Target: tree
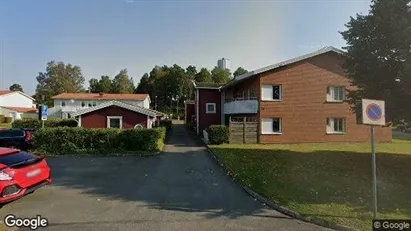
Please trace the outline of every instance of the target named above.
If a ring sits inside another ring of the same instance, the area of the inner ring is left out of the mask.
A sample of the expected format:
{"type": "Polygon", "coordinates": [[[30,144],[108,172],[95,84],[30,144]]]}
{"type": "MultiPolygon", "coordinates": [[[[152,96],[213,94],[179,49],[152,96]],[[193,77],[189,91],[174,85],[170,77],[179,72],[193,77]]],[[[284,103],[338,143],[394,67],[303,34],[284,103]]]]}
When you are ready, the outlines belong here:
{"type": "Polygon", "coordinates": [[[194,80],[197,73],[196,67],[191,65],[187,67],[186,70],[187,75],[190,79],[194,80]]]}
{"type": "Polygon", "coordinates": [[[138,93],[149,93],[149,87],[150,89],[149,83],[150,85],[149,80],[149,76],[146,72],[141,78],[139,83],[137,87],[135,92],[138,93]]]}
{"type": "Polygon", "coordinates": [[[81,72],[81,68],[78,66],[74,66],[70,64],[65,64],[62,62],[58,62],[52,61],[47,63],[46,72],[40,72],[36,78],[38,83],[36,89],[35,98],[38,103],[45,103],[50,106],[52,105],[51,97],[58,94],[65,92],[74,93],[80,92],[84,92],[83,83],[84,85],[85,79],[81,72]]]}
{"type": "Polygon", "coordinates": [[[100,91],[100,87],[99,80],[95,78],[93,78],[89,80],[89,91],[92,93],[99,93],[100,91]]]}
{"type": "Polygon", "coordinates": [[[237,71],[234,71],[233,76],[235,77],[243,74],[248,73],[248,71],[241,67],[239,67],[235,70],[237,71]]]}
{"type": "Polygon", "coordinates": [[[15,84],[17,83],[13,84],[9,87],[10,92],[11,91],[19,91],[23,92],[23,89],[21,85],[19,84],[15,84]]]}
{"type": "Polygon", "coordinates": [[[110,77],[106,75],[102,75],[99,81],[100,92],[105,93],[111,93],[112,91],[113,86],[113,82],[110,78],[110,77]]]}
{"type": "Polygon", "coordinates": [[[127,71],[127,69],[123,69],[115,76],[112,82],[112,93],[124,94],[125,93],[133,93],[134,91],[134,83],[133,83],[131,78],[129,78],[127,71]]]}
{"type": "Polygon", "coordinates": [[[211,82],[213,81],[211,77],[211,74],[208,69],[204,68],[201,68],[200,72],[195,75],[195,81],[198,82],[211,82]]]}
{"type": "Polygon", "coordinates": [[[357,89],[349,90],[348,97],[350,102],[354,110],[356,109],[356,102],[363,98],[368,98],[386,101],[386,115],[387,121],[402,119],[407,119],[411,122],[411,111],[409,108],[409,102],[411,102],[411,53],[410,49],[411,45],[411,0],[398,0],[394,1],[386,0],[373,0],[368,15],[361,15],[357,14],[355,18],[351,17],[349,22],[345,25],[348,30],[340,32],[348,44],[344,48],[347,52],[345,61],[343,66],[352,83],[357,89]]]}
{"type": "Polygon", "coordinates": [[[221,83],[223,84],[229,82],[231,79],[231,74],[229,70],[230,69],[226,69],[215,67],[211,72],[211,77],[213,82],[216,83],[221,83]]]}

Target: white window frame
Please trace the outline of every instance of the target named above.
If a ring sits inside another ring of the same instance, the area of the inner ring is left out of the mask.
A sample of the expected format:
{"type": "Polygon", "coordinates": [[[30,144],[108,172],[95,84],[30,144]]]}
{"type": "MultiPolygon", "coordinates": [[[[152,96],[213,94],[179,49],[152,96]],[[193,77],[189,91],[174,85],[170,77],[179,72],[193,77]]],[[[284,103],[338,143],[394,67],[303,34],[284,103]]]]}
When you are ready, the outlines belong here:
{"type": "Polygon", "coordinates": [[[276,118],[261,118],[261,123],[260,121],[261,129],[261,134],[268,134],[281,135],[282,133],[282,118],[278,117],[274,117],[276,118]],[[279,131],[273,131],[273,120],[275,119],[279,119],[280,127],[279,126],[279,131]]]}
{"type": "Polygon", "coordinates": [[[332,118],[327,118],[326,121],[326,133],[329,134],[344,134],[346,131],[346,118],[341,118],[343,117],[337,118],[339,117],[336,117],[332,118]],[[338,123],[342,122],[342,131],[337,131],[333,128],[336,126],[334,126],[336,122],[338,123]]]}
{"type": "Polygon", "coordinates": [[[327,93],[326,98],[327,96],[327,102],[344,102],[346,95],[345,91],[345,87],[343,86],[328,86],[327,89],[327,93]],[[337,88],[338,89],[342,89],[341,94],[341,98],[336,98],[338,94],[337,88]]]}
{"type": "Polygon", "coordinates": [[[260,96],[262,101],[282,101],[282,85],[280,84],[269,84],[271,85],[263,84],[265,85],[261,85],[261,91],[260,96]],[[280,87],[279,88],[279,99],[274,99],[274,93],[273,88],[276,86],[280,87]]]}
{"type": "Polygon", "coordinates": [[[111,128],[110,123],[110,119],[119,119],[120,121],[120,128],[122,128],[123,121],[123,117],[121,116],[107,116],[107,128],[111,128]]]}
{"type": "Polygon", "coordinates": [[[215,114],[216,112],[216,103],[206,103],[206,114],[215,114]],[[213,104],[214,110],[208,110],[208,108],[211,104],[212,106],[213,104]]]}

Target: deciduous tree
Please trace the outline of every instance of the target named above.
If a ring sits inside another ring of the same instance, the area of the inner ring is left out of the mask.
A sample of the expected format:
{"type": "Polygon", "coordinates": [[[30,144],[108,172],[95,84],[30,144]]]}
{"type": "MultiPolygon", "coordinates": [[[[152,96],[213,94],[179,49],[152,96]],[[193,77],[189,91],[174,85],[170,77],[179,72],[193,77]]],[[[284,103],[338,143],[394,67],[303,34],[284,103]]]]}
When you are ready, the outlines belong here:
{"type": "Polygon", "coordinates": [[[382,100],[386,100],[386,116],[388,121],[401,119],[405,118],[411,121],[411,112],[410,108],[411,96],[411,11],[411,0],[372,0],[371,9],[367,15],[357,15],[351,18],[346,25],[347,31],[340,32],[348,45],[344,48],[347,52],[344,66],[351,81],[358,89],[349,92],[348,97],[354,108],[357,102],[363,98],[382,100]]]}
{"type": "Polygon", "coordinates": [[[23,89],[21,85],[16,83],[14,84],[12,84],[9,88],[10,91],[19,91],[23,92],[23,89]]]}
{"type": "Polygon", "coordinates": [[[83,86],[85,79],[83,75],[79,66],[69,64],[65,64],[62,62],[58,62],[52,61],[47,64],[45,72],[40,72],[36,78],[38,83],[36,89],[35,98],[38,103],[45,103],[51,106],[52,102],[51,97],[58,94],[65,92],[75,93],[80,92],[84,92],[84,88],[83,86]]]}

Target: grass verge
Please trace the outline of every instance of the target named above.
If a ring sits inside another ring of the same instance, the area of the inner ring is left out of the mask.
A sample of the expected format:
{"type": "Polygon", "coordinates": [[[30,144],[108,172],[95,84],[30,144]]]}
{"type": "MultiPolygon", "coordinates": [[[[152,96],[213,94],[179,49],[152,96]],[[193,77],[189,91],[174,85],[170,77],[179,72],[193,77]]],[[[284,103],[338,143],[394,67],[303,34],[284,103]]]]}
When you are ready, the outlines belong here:
{"type": "MultiPolygon", "coordinates": [[[[233,175],[258,193],[307,217],[316,217],[333,222],[363,230],[371,230],[372,210],[372,185],[370,143],[343,144],[318,144],[238,145],[228,144],[210,147],[227,166],[233,175]]],[[[392,143],[377,144],[378,191],[379,209],[378,218],[403,219],[411,219],[411,182],[408,178],[411,174],[411,140],[404,140],[394,139],[392,143]]]]}

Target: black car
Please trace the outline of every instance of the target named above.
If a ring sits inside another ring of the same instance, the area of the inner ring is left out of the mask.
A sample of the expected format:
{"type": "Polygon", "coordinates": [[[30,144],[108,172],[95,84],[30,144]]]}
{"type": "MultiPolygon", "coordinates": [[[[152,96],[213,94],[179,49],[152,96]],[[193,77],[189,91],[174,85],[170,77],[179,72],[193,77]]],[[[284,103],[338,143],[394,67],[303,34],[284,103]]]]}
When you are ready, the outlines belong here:
{"type": "Polygon", "coordinates": [[[26,151],[32,148],[32,135],[34,131],[34,129],[8,129],[4,130],[0,130],[0,147],[10,147],[15,148],[26,151]]]}

